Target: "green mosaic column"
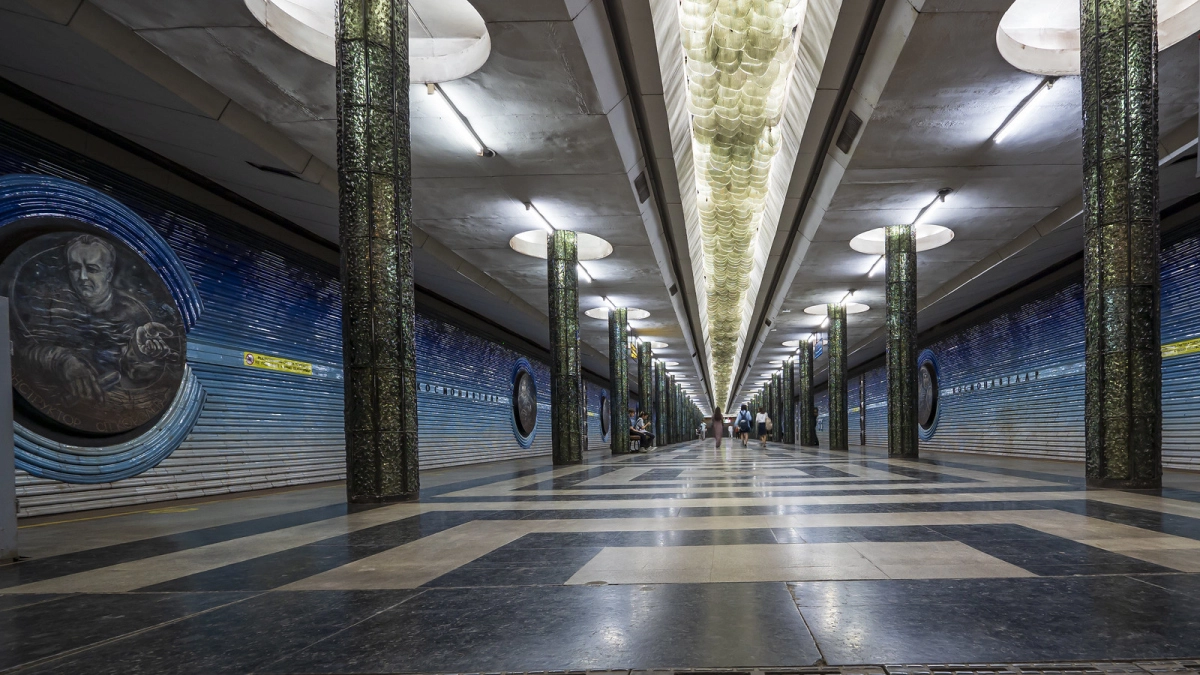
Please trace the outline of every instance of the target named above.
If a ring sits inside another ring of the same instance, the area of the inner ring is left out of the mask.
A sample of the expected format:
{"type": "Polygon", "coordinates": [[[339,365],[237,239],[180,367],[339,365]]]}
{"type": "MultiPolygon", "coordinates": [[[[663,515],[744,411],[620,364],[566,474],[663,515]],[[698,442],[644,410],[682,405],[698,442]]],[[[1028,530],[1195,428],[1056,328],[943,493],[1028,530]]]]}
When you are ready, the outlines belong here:
{"type": "Polygon", "coordinates": [[[1081,73],[1083,98],[1085,360],[1085,433],[1087,485],[1094,487],[1153,489],[1161,486],[1161,404],[1160,285],[1158,183],[1157,21],[1155,0],[1081,0],[1081,73]]]}
{"type": "Polygon", "coordinates": [[[679,442],[684,440],[680,434],[681,423],[680,422],[680,393],[674,375],[669,375],[671,403],[671,422],[672,428],[671,435],[674,442],[679,442]]]}
{"type": "Polygon", "coordinates": [[[664,364],[660,362],[659,366],[660,368],[659,397],[658,402],[661,416],[660,425],[664,440],[663,444],[669,444],[674,442],[672,437],[670,419],[671,419],[670,396],[670,386],[669,375],[664,364]]]}
{"type": "Polygon", "coordinates": [[[860,445],[867,445],[866,426],[866,380],[865,373],[860,375],[859,382],[859,402],[858,409],[860,436],[860,445]]]}
{"type": "MultiPolygon", "coordinates": [[[[638,355],[639,395],[640,399],[639,404],[640,411],[652,414],[654,397],[652,347],[650,341],[641,341],[639,346],[638,355]]],[[[652,428],[648,427],[652,432],[652,428]]]]}
{"type": "Polygon", "coordinates": [[[802,340],[800,346],[798,356],[798,363],[797,384],[799,392],[799,444],[803,446],[817,446],[816,421],[813,411],[814,406],[813,379],[814,366],[813,343],[807,340],[802,340]]]}
{"type": "Polygon", "coordinates": [[[830,450],[848,450],[848,427],[847,348],[846,344],[847,330],[845,305],[840,304],[828,304],[829,328],[829,359],[828,372],[829,438],[830,450]]]}
{"type": "Polygon", "coordinates": [[[669,439],[665,430],[665,367],[661,361],[654,361],[654,370],[655,385],[654,394],[654,431],[659,446],[669,445],[669,439]]]}
{"type": "Polygon", "coordinates": [[[676,416],[677,428],[677,434],[681,440],[686,440],[691,438],[689,432],[686,428],[685,416],[686,412],[686,398],[683,393],[681,383],[676,383],[675,388],[676,393],[677,409],[678,412],[676,416]]]}
{"type": "Polygon", "coordinates": [[[795,384],[795,361],[791,357],[784,361],[783,382],[784,423],[785,422],[783,443],[796,444],[796,439],[795,427],[796,413],[795,384]]]}
{"type": "Polygon", "coordinates": [[[582,385],[579,339],[579,323],[577,235],[574,231],[558,230],[547,238],[549,322],[550,326],[551,376],[550,388],[552,457],[556,466],[582,463],[583,434],[580,421],[586,411],[580,392],[582,385]]]}
{"type": "Polygon", "coordinates": [[[775,422],[775,428],[773,432],[773,436],[776,441],[783,444],[786,432],[786,421],[784,418],[786,414],[786,404],[784,400],[785,392],[783,367],[781,365],[781,370],[775,374],[774,379],[775,398],[774,401],[774,413],[772,417],[775,422]]]}
{"type": "Polygon", "coordinates": [[[770,421],[773,427],[770,431],[769,440],[775,441],[779,441],[779,433],[784,427],[784,417],[779,413],[780,409],[779,392],[781,378],[777,372],[770,377],[770,410],[766,412],[770,417],[770,421]]]}
{"type": "Polygon", "coordinates": [[[663,417],[662,422],[663,432],[665,440],[664,444],[671,444],[675,442],[673,433],[674,427],[672,420],[673,411],[672,408],[672,394],[671,377],[663,364],[662,375],[662,394],[661,401],[663,417]]]}
{"type": "Polygon", "coordinates": [[[887,378],[888,452],[891,457],[918,458],[917,406],[918,402],[916,350],[917,328],[917,279],[915,231],[913,225],[896,225],[886,227],[886,356],[887,378]]]}
{"type": "Polygon", "coordinates": [[[609,325],[609,379],[612,392],[610,404],[610,447],[613,455],[628,454],[630,442],[628,411],[629,407],[627,313],[627,308],[609,309],[608,321],[609,325]]]}
{"type": "Polygon", "coordinates": [[[342,255],[343,348],[347,496],[350,503],[367,503],[415,498],[419,492],[415,358],[415,304],[412,268],[411,189],[408,82],[408,2],[404,0],[343,0],[339,5],[336,33],[339,197],[339,236],[342,255]]]}

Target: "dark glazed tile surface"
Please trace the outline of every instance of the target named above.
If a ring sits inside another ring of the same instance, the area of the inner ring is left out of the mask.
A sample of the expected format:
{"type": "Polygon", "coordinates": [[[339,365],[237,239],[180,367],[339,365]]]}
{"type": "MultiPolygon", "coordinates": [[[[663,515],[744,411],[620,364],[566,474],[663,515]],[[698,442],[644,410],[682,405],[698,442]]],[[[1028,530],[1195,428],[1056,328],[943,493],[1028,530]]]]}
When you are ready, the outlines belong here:
{"type": "Polygon", "coordinates": [[[68,597],[69,594],[12,594],[10,595],[0,595],[0,612],[6,611],[26,606],[68,597]]]}
{"type": "Polygon", "coordinates": [[[263,672],[288,673],[392,672],[477,672],[481,671],[682,667],[733,667],[750,663],[782,665],[812,664],[821,658],[784,584],[729,584],[430,590],[397,607],[354,626],[267,668],[263,672]]]}
{"type": "Polygon", "coordinates": [[[950,662],[963,663],[1062,660],[1150,659],[1200,653],[1200,601],[1122,575],[1044,579],[820,582],[789,584],[801,610],[829,664],[950,662]]]}
{"type": "Polygon", "coordinates": [[[51,662],[34,672],[57,673],[63,675],[86,672],[90,675],[190,675],[214,675],[224,673],[248,673],[304,648],[344,628],[413,597],[419,591],[385,591],[363,592],[314,591],[310,592],[279,592],[259,595],[242,602],[165,626],[58,661],[51,662]]]}
{"type": "Polygon", "coordinates": [[[179,551],[346,515],[348,510],[344,503],[321,507],[184,532],[23,562],[0,568],[0,588],[15,586],[179,551]]]}
{"type": "Polygon", "coordinates": [[[53,601],[19,607],[0,614],[0,668],[6,668],[48,657],[65,651],[83,647],[246,598],[247,594],[227,593],[206,593],[202,594],[148,594],[72,595],[53,601]]]}

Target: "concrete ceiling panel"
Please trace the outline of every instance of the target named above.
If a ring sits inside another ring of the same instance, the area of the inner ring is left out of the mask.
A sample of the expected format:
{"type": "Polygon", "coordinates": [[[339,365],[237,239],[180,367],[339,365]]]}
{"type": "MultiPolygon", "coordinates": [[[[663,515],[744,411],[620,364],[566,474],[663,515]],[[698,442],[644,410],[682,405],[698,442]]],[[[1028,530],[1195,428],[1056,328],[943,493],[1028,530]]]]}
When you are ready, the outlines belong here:
{"type": "Polygon", "coordinates": [[[261,27],[261,23],[251,14],[244,1],[236,2],[146,2],[142,0],[91,0],[94,4],[114,16],[119,16],[122,22],[134,30],[187,28],[192,27],[261,27]]]}
{"type": "Polygon", "coordinates": [[[487,23],[508,22],[532,22],[567,21],[573,18],[565,0],[469,0],[487,23]]]}
{"type": "Polygon", "coordinates": [[[336,119],[335,73],[332,67],[301,54],[266,28],[260,27],[203,27],[140,31],[139,35],[163,51],[204,80],[222,82],[221,92],[264,120],[271,123],[336,119]]]}
{"type": "MultiPolygon", "coordinates": [[[[31,15],[12,12],[11,7],[27,7],[19,0],[0,0],[0,68],[5,77],[16,81],[22,74],[44,78],[45,83],[53,82],[59,85],[58,92],[73,87],[104,93],[113,97],[160,108],[195,114],[195,109],[158,85],[138,76],[125,64],[93,44],[75,37],[69,29],[31,15]]],[[[71,106],[56,100],[60,105],[71,106]]]]}

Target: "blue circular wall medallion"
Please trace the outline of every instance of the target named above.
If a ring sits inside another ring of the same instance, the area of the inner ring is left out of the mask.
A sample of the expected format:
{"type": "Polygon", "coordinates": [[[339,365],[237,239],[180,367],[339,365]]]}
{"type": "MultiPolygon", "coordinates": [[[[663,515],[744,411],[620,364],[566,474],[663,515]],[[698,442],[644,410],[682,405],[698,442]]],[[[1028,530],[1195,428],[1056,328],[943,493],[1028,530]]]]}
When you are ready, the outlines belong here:
{"type": "Polygon", "coordinates": [[[10,330],[14,347],[15,451],[16,466],[34,476],[74,483],[107,483],[135,476],[157,465],[180,445],[198,419],[206,394],[186,362],[186,336],[202,312],[200,297],[186,269],[163,238],[132,210],[101,192],[65,179],[32,175],[0,176],[0,248],[3,294],[10,296],[10,330]]]}
{"type": "Polygon", "coordinates": [[[524,358],[519,358],[515,364],[512,372],[511,393],[512,408],[511,413],[511,420],[514,436],[521,447],[526,448],[531,446],[536,435],[538,416],[538,400],[536,382],[533,376],[530,362],[524,358]]]}
{"type": "Polygon", "coordinates": [[[939,373],[937,360],[932,350],[925,350],[918,356],[917,371],[918,404],[917,409],[919,439],[924,440],[930,440],[936,431],[942,410],[939,394],[939,373]]]}

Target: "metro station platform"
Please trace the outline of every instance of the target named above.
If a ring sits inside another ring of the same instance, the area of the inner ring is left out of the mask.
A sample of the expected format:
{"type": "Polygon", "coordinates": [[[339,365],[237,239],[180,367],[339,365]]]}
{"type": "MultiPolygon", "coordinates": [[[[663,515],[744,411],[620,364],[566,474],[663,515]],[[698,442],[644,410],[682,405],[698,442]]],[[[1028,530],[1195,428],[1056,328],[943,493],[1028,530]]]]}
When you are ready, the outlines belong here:
{"type": "Polygon", "coordinates": [[[930,672],[929,663],[951,672],[1191,672],[1187,658],[1200,655],[1200,476],[1168,471],[1161,494],[1084,489],[1081,465],[930,452],[918,461],[889,460],[881,448],[852,448],[849,453],[779,445],[714,448],[710,439],[628,457],[591,458],[581,466],[555,468],[546,460],[522,460],[424,472],[420,502],[350,510],[340,485],[118,513],[95,513],[29,521],[20,531],[25,560],[0,568],[0,668],[39,673],[409,673],[682,669],[811,672],[930,672]]]}

